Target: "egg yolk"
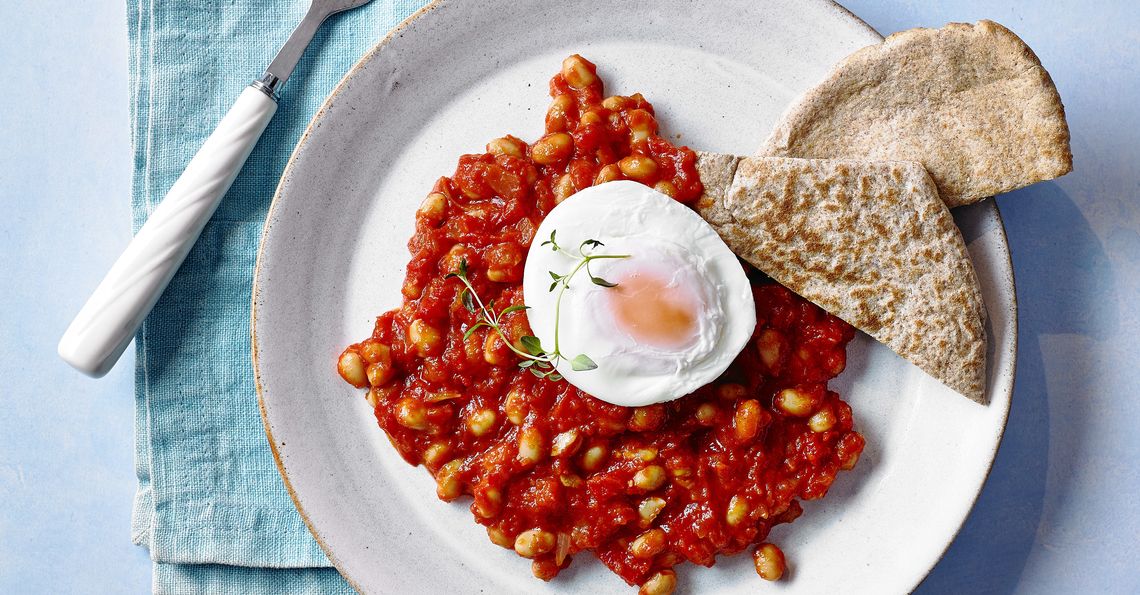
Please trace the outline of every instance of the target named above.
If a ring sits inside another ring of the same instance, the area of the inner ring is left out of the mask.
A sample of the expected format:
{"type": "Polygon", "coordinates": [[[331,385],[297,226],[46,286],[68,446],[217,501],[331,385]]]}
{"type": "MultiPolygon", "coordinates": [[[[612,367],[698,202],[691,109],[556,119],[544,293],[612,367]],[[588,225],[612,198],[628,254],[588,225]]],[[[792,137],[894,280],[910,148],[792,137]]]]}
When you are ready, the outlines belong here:
{"type": "Polygon", "coordinates": [[[702,306],[696,296],[682,288],[671,287],[667,280],[656,274],[644,271],[633,271],[618,280],[618,286],[605,292],[613,318],[618,327],[636,341],[661,348],[677,348],[686,346],[698,333],[698,316],[702,306]]]}

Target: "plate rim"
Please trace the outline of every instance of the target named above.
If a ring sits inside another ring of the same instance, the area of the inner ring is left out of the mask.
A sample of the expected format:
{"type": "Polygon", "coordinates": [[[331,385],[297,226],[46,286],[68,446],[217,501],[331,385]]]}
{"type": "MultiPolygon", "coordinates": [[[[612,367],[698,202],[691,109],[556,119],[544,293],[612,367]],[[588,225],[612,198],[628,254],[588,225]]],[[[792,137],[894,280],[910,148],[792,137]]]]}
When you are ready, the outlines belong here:
{"type": "Polygon", "coordinates": [[[360,584],[344,570],[340,561],[321,535],[305,510],[287,472],[269,421],[261,376],[257,327],[261,275],[265,244],[271,228],[274,214],[281,201],[286,182],[295,166],[299,155],[307,144],[313,132],[329,111],[332,104],[348,83],[380,50],[418,18],[434,9],[445,0],[431,0],[395,26],[382,38],[364,53],[342,77],[312,117],[292,150],[276,186],[273,197],[268,208],[259,241],[251,292],[250,329],[252,367],[260,417],[275,465],[290,499],[310,534],[341,577],[345,579],[356,592],[365,593],[360,584]]]}
{"type": "MultiPolygon", "coordinates": [[[[269,420],[261,375],[257,329],[259,296],[264,250],[276,209],[280,204],[287,180],[291,177],[299,156],[315,130],[345,87],[377,54],[414,21],[444,4],[448,0],[432,0],[411,14],[390,30],[361,56],[337,83],[310,120],[293,149],[283,169],[267,212],[259,242],[251,289],[250,330],[252,368],[260,417],[274,462],[288,495],[307,529],[337,572],[359,593],[365,591],[358,582],[342,568],[343,564],[325,541],[305,510],[287,472],[269,420]]],[[[1009,287],[1011,324],[1008,350],[1010,359],[1008,384],[995,387],[1004,398],[1004,409],[999,412],[999,427],[993,449],[977,491],[972,495],[969,507],[956,528],[941,547],[941,552],[908,591],[916,590],[944,558],[950,547],[961,533],[990,477],[1007,429],[1016,382],[1018,343],[1018,304],[1012,259],[1004,221],[995,198],[990,197],[990,210],[983,217],[991,217],[996,221],[998,234],[1004,246],[1001,263],[1009,275],[1001,275],[1001,283],[1009,287]]],[[[811,0],[829,6],[857,26],[861,26],[882,40],[886,37],[837,0],[811,0]]],[[[987,408],[996,400],[988,395],[987,408]]]]}

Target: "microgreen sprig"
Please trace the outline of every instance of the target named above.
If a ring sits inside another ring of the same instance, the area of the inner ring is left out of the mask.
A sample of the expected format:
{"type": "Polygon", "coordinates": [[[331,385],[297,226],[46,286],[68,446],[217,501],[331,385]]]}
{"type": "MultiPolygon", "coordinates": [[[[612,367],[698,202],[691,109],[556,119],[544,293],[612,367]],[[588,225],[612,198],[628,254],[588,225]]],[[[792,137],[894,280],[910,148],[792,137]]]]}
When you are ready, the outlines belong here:
{"type": "MultiPolygon", "coordinates": [[[[556,230],[552,230],[549,239],[541,243],[540,246],[549,246],[553,252],[560,252],[576,260],[576,264],[569,273],[561,275],[552,271],[547,271],[553,280],[548,290],[552,292],[558,289],[555,305],[554,355],[561,358],[560,343],[560,312],[563,295],[569,287],[571,281],[578,272],[584,269],[593,284],[608,288],[616,287],[617,283],[610,282],[593,274],[590,268],[590,263],[595,260],[631,258],[629,254],[595,254],[597,248],[604,247],[604,243],[595,239],[588,239],[579,244],[575,254],[561,247],[556,240],[556,230]]],[[[580,354],[571,360],[572,370],[588,370],[597,368],[597,364],[585,354],[580,354]]]]}
{"type": "Polygon", "coordinates": [[[460,301],[469,312],[479,314],[479,320],[465,331],[463,338],[465,341],[480,328],[488,328],[499,336],[502,341],[510,350],[523,359],[519,363],[519,367],[527,369],[537,376],[555,381],[563,379],[561,375],[556,372],[555,367],[560,359],[546,354],[537,338],[529,335],[520,338],[520,343],[524,349],[519,349],[508,338],[502,329],[501,322],[503,317],[508,314],[525,310],[530,307],[523,305],[512,305],[496,313],[493,299],[485,305],[471,283],[468,274],[467,262],[463,258],[457,270],[448,274],[445,278],[457,278],[463,283],[464,287],[460,294],[460,301]]]}
{"type": "Polygon", "coordinates": [[[541,244],[576,259],[577,263],[569,273],[560,275],[552,271],[548,271],[553,281],[548,291],[559,290],[555,305],[555,325],[553,350],[546,349],[537,337],[529,335],[520,337],[519,342],[523,349],[516,347],[506,336],[501,327],[502,316],[530,308],[524,305],[513,305],[496,312],[493,299],[485,305],[470,282],[466,259],[461,260],[458,270],[449,273],[445,278],[458,278],[465,286],[460,295],[461,302],[469,312],[479,314],[480,319],[466,330],[463,339],[467,339],[480,328],[489,328],[496,333],[507,347],[523,359],[517,365],[538,377],[556,381],[563,378],[555,368],[562,360],[568,360],[573,371],[583,371],[597,369],[597,365],[588,355],[581,353],[572,358],[567,358],[560,350],[559,334],[561,302],[563,295],[578,272],[584,269],[593,284],[609,288],[618,286],[593,274],[589,263],[595,260],[629,258],[630,255],[595,254],[595,249],[605,246],[602,242],[592,239],[582,242],[577,249],[577,254],[563,249],[556,241],[556,232],[552,231],[549,239],[541,244]]]}

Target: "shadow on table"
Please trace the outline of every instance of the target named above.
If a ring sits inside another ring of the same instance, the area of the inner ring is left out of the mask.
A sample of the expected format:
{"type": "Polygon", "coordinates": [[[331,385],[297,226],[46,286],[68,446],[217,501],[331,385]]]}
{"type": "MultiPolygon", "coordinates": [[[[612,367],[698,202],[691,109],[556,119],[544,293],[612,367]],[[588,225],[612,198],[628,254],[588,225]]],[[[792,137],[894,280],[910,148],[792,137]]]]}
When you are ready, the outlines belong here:
{"type": "MultiPolygon", "coordinates": [[[[1103,247],[1079,209],[1055,183],[1043,183],[1018,191],[999,200],[1013,259],[1019,306],[1019,341],[1016,382],[1007,429],[987,483],[955,542],[915,593],[1006,593],[1014,591],[1033,547],[1043,515],[1050,440],[1050,398],[1056,402],[1070,398],[1072,394],[1049,394],[1040,340],[1045,335],[1072,333],[1098,337],[1108,335],[1119,313],[1092,317],[1088,307],[1096,295],[1101,308],[1115,308],[1115,301],[1102,298],[1115,294],[1115,285],[1103,247]]],[[[1087,420],[1072,418],[1052,421],[1066,426],[1067,443],[1082,443],[1087,420]]],[[[1054,476],[1049,500],[1064,502],[1072,477],[1054,476]]]]}

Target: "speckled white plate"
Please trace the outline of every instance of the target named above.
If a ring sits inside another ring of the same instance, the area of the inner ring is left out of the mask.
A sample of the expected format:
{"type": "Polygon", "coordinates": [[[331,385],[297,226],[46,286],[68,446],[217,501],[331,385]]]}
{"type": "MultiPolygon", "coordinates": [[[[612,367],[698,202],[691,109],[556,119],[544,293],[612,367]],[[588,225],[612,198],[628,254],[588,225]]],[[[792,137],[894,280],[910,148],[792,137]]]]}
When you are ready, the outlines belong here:
{"type": "MultiPolygon", "coordinates": [[[[851,50],[880,40],[874,31],[838,6],[821,0],[704,3],[673,0],[606,3],[575,2],[437,3],[405,22],[360,61],[317,114],[286,169],[267,220],[253,294],[254,363],[267,432],[295,504],[334,564],[361,591],[376,593],[626,593],[632,590],[591,556],[583,554],[551,584],[532,579],[527,561],[490,543],[463,503],[438,502],[430,475],[403,462],[379,430],[361,393],[349,387],[335,374],[335,361],[343,346],[369,335],[375,315],[397,305],[415,209],[438,176],[453,171],[457,157],[507,132],[533,141],[542,131],[549,79],[565,56],[576,51],[595,61],[610,93],[643,92],[656,107],[664,133],[695,148],[745,154],[754,152],[786,105],[851,50]]],[[[679,592],[750,593],[760,589],[801,593],[907,592],[920,582],[951,542],[974,502],[991,465],[1006,420],[1014,375],[1016,311],[1008,249],[997,209],[989,202],[956,211],[981,279],[990,318],[990,406],[979,406],[951,392],[861,334],[850,347],[848,369],[833,385],[852,405],[868,446],[856,470],[840,475],[827,499],[806,503],[803,518],[772,531],[788,558],[792,571],[777,585],[762,585],[747,554],[720,559],[715,569],[681,565],[679,592]]]]}

